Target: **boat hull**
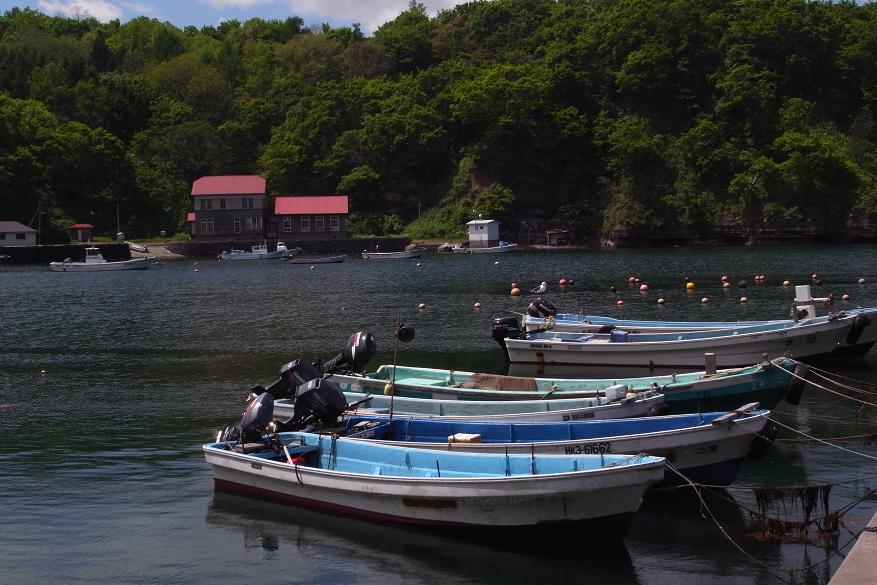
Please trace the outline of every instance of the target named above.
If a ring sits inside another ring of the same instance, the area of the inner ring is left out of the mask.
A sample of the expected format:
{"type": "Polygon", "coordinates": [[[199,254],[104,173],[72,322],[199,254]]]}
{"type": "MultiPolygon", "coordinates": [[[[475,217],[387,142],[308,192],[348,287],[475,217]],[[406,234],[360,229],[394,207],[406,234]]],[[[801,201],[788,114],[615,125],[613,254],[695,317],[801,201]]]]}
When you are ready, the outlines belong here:
{"type": "MultiPolygon", "coordinates": [[[[392,408],[395,414],[423,417],[436,417],[447,420],[494,422],[565,422],[587,420],[602,420],[639,417],[647,415],[650,410],[663,402],[663,397],[660,393],[638,399],[595,406],[583,405],[566,407],[566,403],[596,403],[595,399],[534,401],[515,401],[511,404],[505,401],[470,401],[438,400],[402,397],[391,399],[382,395],[374,396],[352,413],[365,416],[372,415],[383,416],[392,408]]],[[[293,401],[286,399],[274,400],[274,413],[280,417],[292,417],[294,413],[293,401]]],[[[351,403],[361,400],[367,395],[357,392],[346,391],[345,395],[351,403]]],[[[342,384],[342,390],[348,387],[342,384]]]]}
{"type": "MultiPolygon", "coordinates": [[[[530,381],[532,390],[496,390],[505,377],[495,375],[500,384],[479,388],[462,388],[459,383],[473,380],[474,373],[425,368],[397,367],[394,388],[397,397],[450,401],[450,405],[457,401],[457,414],[467,408],[466,402],[491,400],[512,401],[516,400],[550,402],[559,399],[592,399],[611,385],[625,385],[634,391],[659,390],[664,396],[664,400],[674,413],[731,410],[749,402],[759,402],[763,408],[773,408],[785,395],[794,378],[791,373],[797,365],[795,361],[780,359],[775,362],[741,369],[720,371],[713,375],[708,375],[703,372],[634,378],[582,379],[566,379],[511,377],[513,381],[530,381]]],[[[382,395],[386,384],[393,375],[392,366],[380,366],[376,372],[366,377],[335,375],[331,379],[346,392],[363,392],[382,395]]],[[[478,414],[489,414],[485,410],[478,414]]],[[[621,418],[614,414],[611,418],[621,418]]],[[[599,410],[608,413],[612,410],[599,410]]]]}
{"type": "Polygon", "coordinates": [[[397,259],[416,258],[422,256],[424,250],[420,249],[416,249],[414,250],[408,250],[396,252],[368,252],[364,251],[361,255],[363,259],[372,259],[376,260],[393,259],[397,259]]]}
{"type": "Polygon", "coordinates": [[[51,262],[50,267],[52,271],[63,272],[88,272],[103,271],[136,270],[147,269],[155,258],[151,256],[123,261],[95,263],[73,262],[51,262]]]}
{"type": "Polygon", "coordinates": [[[309,507],[397,523],[438,526],[519,527],[592,520],[633,513],[639,508],[645,490],[662,476],[663,463],[659,459],[633,466],[607,467],[597,471],[529,475],[477,477],[401,477],[344,472],[267,460],[218,448],[218,444],[204,446],[206,460],[213,468],[216,487],[309,507]]]}
{"type": "MultiPolygon", "coordinates": [[[[572,423],[594,429],[583,438],[568,440],[551,440],[552,435],[574,435],[576,430],[569,430],[567,424],[535,425],[511,425],[467,424],[397,419],[393,419],[394,431],[388,435],[393,439],[382,438],[379,428],[373,437],[362,433],[351,440],[366,440],[388,444],[399,444],[410,448],[500,454],[532,454],[566,456],[589,454],[633,454],[644,453],[665,458],[687,478],[697,483],[726,486],[733,482],[758,433],[763,431],[770,412],[766,410],[726,422],[709,424],[719,416],[713,412],[708,423],[698,423],[693,420],[691,425],[675,428],[669,421],[665,430],[638,432],[638,427],[648,430],[661,426],[664,421],[698,419],[698,414],[619,421],[572,423]],[[485,439],[481,442],[450,442],[441,440],[457,433],[480,434],[485,439]],[[521,439],[514,442],[495,442],[498,433],[521,439]],[[600,435],[600,428],[605,429],[605,435],[600,435]]],[[[654,487],[682,485],[687,481],[667,468],[663,480],[654,487]]]]}
{"type": "Polygon", "coordinates": [[[286,261],[291,264],[313,264],[336,263],[340,263],[345,260],[345,256],[341,255],[342,256],[318,257],[300,257],[290,256],[286,261]]]}
{"type": "Polygon", "coordinates": [[[784,356],[799,359],[831,354],[834,350],[853,351],[845,348],[872,345],[877,338],[877,325],[864,327],[854,344],[849,343],[848,339],[856,318],[861,315],[872,322],[877,316],[877,309],[866,312],[856,312],[840,318],[779,329],[746,328],[738,333],[663,341],[634,341],[610,342],[608,336],[582,336],[581,341],[571,340],[567,337],[554,337],[544,333],[528,339],[504,339],[509,361],[513,363],[571,365],[586,367],[663,368],[698,369],[703,367],[705,353],[714,353],[718,367],[738,367],[760,362],[766,357],[773,358],[784,356]]]}
{"type": "Polygon", "coordinates": [[[456,247],[452,248],[452,252],[458,254],[491,254],[512,252],[518,250],[518,244],[508,244],[503,246],[485,247],[481,248],[461,247],[456,247]]]}

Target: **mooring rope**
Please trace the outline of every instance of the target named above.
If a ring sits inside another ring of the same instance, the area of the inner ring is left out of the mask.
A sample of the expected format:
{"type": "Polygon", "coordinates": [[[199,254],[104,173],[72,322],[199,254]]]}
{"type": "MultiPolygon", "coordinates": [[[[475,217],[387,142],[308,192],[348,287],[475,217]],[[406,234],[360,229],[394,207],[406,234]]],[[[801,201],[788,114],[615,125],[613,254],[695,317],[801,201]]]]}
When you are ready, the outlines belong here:
{"type": "Polygon", "coordinates": [[[792,371],[785,368],[778,364],[775,364],[776,367],[796,378],[801,380],[818,388],[846,399],[864,405],[877,407],[877,403],[867,402],[830,389],[822,385],[796,374],[792,371]]]}
{"type": "MultiPolygon", "coordinates": [[[[707,486],[696,484],[682,473],[670,463],[665,461],[665,466],[678,476],[691,487],[699,501],[702,510],[707,512],[701,515],[711,520],[726,539],[745,557],[785,583],[794,585],[794,581],[788,579],[777,569],[758,559],[744,550],[730,535],[714,515],[701,494],[700,489],[707,486]]],[[[828,562],[836,556],[840,555],[848,547],[864,532],[869,529],[865,527],[858,531],[846,542],[822,560],[799,567],[781,570],[793,573],[810,571],[828,562]]],[[[743,510],[750,511],[733,500],[729,500],[743,510]]],[[[843,510],[847,511],[858,502],[854,503],[843,510]]],[[[869,496],[877,490],[872,490],[865,497],[869,496]]],[[[722,497],[715,493],[716,497],[722,497]]]]}
{"type": "Polygon", "coordinates": [[[873,460],[877,460],[877,456],[870,455],[856,451],[847,448],[813,436],[788,425],[782,423],[772,416],[768,416],[769,419],[776,424],[784,428],[800,434],[805,437],[811,440],[839,449],[839,450],[873,460]]]}
{"type": "Polygon", "coordinates": [[[809,371],[824,379],[831,381],[841,386],[846,386],[836,380],[843,380],[874,388],[874,390],[858,389],[850,387],[851,390],[871,394],[877,394],[877,384],[849,377],[810,365],[809,367],[809,371]]]}

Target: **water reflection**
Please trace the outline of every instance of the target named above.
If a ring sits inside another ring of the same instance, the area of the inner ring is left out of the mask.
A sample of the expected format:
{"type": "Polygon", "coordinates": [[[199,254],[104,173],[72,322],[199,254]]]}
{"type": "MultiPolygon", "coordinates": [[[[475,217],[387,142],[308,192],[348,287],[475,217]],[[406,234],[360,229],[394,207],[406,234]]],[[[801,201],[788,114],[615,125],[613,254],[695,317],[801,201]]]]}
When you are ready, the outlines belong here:
{"type": "MultiPolygon", "coordinates": [[[[240,534],[243,548],[259,547],[266,553],[276,553],[287,561],[307,566],[313,563],[335,566],[342,562],[348,569],[368,568],[370,575],[353,571],[354,582],[375,578],[377,568],[396,576],[414,577],[415,581],[433,583],[495,583],[504,585],[542,583],[577,583],[640,584],[625,545],[619,541],[599,546],[580,538],[575,531],[559,530],[549,539],[539,540],[524,531],[516,531],[512,537],[460,528],[451,530],[417,529],[384,525],[331,515],[216,491],[205,520],[209,525],[228,529],[240,534]]],[[[321,582],[330,582],[328,575],[321,582]]]]}

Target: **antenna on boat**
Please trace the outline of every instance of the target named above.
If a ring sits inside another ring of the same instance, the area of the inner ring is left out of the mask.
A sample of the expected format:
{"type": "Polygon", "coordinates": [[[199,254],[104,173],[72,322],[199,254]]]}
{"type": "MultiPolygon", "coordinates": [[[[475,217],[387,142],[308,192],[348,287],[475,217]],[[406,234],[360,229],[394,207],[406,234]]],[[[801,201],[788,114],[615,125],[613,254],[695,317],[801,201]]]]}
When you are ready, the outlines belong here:
{"type": "Polygon", "coordinates": [[[396,373],[398,346],[399,341],[407,343],[413,340],[415,335],[414,328],[401,322],[401,315],[397,313],[397,321],[395,334],[392,379],[390,385],[391,389],[390,398],[390,421],[392,422],[394,407],[396,373]]]}

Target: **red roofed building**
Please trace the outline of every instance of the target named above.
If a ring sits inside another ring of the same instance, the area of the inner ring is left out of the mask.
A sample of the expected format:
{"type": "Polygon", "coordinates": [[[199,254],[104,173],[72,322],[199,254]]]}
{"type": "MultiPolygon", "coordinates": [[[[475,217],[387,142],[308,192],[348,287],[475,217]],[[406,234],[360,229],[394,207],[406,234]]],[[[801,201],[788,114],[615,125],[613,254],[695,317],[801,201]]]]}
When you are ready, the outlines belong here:
{"type": "Polygon", "coordinates": [[[92,235],[93,225],[86,223],[77,223],[69,226],[68,229],[69,235],[71,242],[90,242],[92,235]]]}
{"type": "MultiPolygon", "coordinates": [[[[346,239],[346,220],[349,209],[347,195],[301,195],[299,196],[276,196],[275,201],[275,219],[277,223],[277,238],[293,241],[346,239]]],[[[269,228],[269,233],[274,230],[269,228]]]]}
{"type": "Polygon", "coordinates": [[[266,180],[259,175],[226,175],[224,176],[206,176],[194,181],[191,193],[194,205],[194,220],[191,224],[193,238],[204,239],[241,239],[260,240],[264,238],[265,232],[266,198],[266,180]]]}

